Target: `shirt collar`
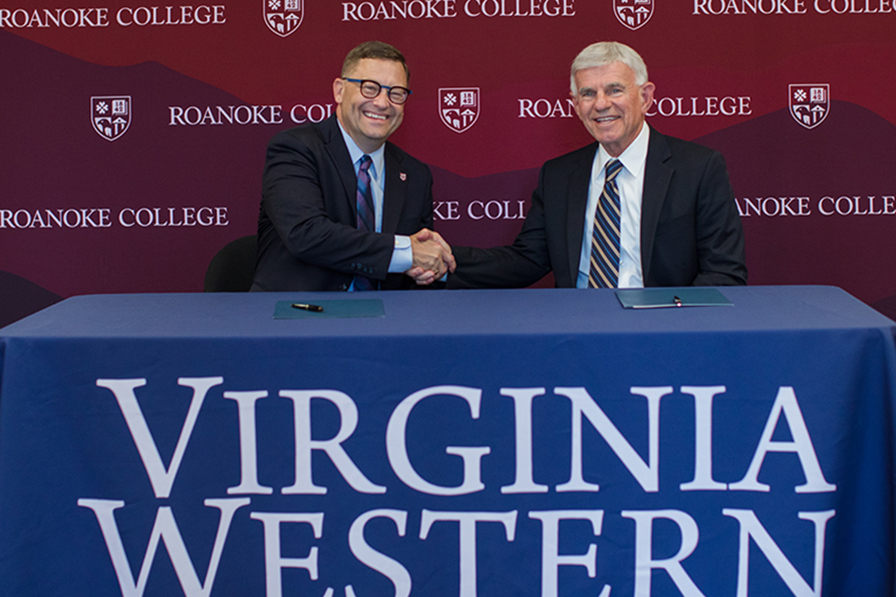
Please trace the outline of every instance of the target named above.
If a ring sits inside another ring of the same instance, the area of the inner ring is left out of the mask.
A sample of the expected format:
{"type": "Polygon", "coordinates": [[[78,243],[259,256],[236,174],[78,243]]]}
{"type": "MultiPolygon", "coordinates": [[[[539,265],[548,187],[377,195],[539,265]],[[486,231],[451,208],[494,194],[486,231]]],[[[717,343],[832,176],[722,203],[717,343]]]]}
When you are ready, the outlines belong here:
{"type": "Polygon", "coordinates": [[[371,167],[369,170],[373,179],[378,182],[381,180],[381,175],[384,171],[384,153],[385,144],[381,145],[376,151],[366,154],[360,149],[352,138],[346,131],[337,119],[338,124],[356,172],[357,173],[359,160],[365,155],[370,155],[372,162],[371,167]]]}
{"type": "MultiPolygon", "coordinates": [[[[650,128],[645,121],[638,135],[628,147],[623,152],[618,158],[622,163],[625,169],[636,178],[640,177],[645,167],[649,142],[650,128]]],[[[601,171],[612,158],[601,145],[598,152],[598,159],[601,171]]]]}

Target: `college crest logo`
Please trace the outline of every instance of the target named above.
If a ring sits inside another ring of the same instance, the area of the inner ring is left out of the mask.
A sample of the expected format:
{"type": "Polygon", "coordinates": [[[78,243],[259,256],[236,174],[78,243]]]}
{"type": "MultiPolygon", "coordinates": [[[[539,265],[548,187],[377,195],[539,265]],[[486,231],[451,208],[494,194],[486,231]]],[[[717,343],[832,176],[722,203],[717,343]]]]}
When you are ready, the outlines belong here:
{"type": "Polygon", "coordinates": [[[654,11],[654,0],[614,0],[614,14],[621,24],[632,30],[637,30],[648,22],[654,11]]]}
{"type": "Polygon", "coordinates": [[[816,127],[825,119],[829,112],[830,106],[829,100],[830,92],[828,84],[789,84],[789,107],[791,115],[799,124],[808,129],[816,127]]]}
{"type": "Polygon", "coordinates": [[[121,137],[129,127],[131,119],[131,96],[92,96],[91,101],[91,123],[94,129],[100,136],[109,141],[113,141],[121,137]]]}
{"type": "Polygon", "coordinates": [[[284,38],[291,34],[298,29],[302,22],[304,14],[303,7],[304,0],[263,0],[264,19],[267,26],[272,32],[284,38]]]}
{"type": "Polygon", "coordinates": [[[450,129],[458,133],[462,133],[471,128],[478,119],[480,111],[480,89],[475,86],[470,88],[440,88],[438,92],[439,104],[439,115],[443,123],[450,129]]]}

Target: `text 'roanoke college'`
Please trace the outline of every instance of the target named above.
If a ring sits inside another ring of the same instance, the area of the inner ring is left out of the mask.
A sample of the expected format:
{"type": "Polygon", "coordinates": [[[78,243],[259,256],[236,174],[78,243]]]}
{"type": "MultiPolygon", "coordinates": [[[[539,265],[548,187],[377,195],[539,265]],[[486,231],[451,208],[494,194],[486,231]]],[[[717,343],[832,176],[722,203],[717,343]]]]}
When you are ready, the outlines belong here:
{"type": "Polygon", "coordinates": [[[201,6],[163,6],[123,7],[110,15],[109,8],[104,7],[76,8],[71,7],[50,9],[0,8],[0,29],[89,28],[105,28],[114,23],[122,27],[214,25],[225,25],[225,5],[201,6]]]}
{"type": "Polygon", "coordinates": [[[792,217],[809,216],[817,213],[823,216],[896,216],[896,195],[841,195],[839,196],[825,196],[814,202],[809,196],[773,196],[736,199],[739,215],[743,217],[792,217]]]}
{"type": "Polygon", "coordinates": [[[445,19],[452,19],[461,14],[471,18],[518,17],[528,18],[549,17],[575,17],[575,0],[391,0],[389,1],[342,2],[342,21],[351,21],[445,19]]]}
{"type": "Polygon", "coordinates": [[[0,229],[45,229],[110,228],[116,225],[126,228],[187,227],[229,226],[228,207],[206,207],[153,207],[123,208],[113,215],[111,208],[80,208],[28,209],[0,209],[0,229]]]}
{"type": "Polygon", "coordinates": [[[887,15],[896,14],[896,0],[693,0],[693,15],[729,15],[803,15],[812,12],[823,15],[887,15]]]}

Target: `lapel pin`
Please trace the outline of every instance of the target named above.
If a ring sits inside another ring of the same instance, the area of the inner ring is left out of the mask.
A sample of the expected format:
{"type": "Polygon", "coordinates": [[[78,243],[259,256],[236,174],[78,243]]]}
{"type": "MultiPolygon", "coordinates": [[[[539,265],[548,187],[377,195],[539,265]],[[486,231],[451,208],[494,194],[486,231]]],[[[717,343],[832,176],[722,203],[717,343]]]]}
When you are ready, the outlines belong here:
{"type": "Polygon", "coordinates": [[[400,180],[403,182],[407,180],[407,176],[405,172],[401,172],[399,176],[400,176],[400,180]]]}

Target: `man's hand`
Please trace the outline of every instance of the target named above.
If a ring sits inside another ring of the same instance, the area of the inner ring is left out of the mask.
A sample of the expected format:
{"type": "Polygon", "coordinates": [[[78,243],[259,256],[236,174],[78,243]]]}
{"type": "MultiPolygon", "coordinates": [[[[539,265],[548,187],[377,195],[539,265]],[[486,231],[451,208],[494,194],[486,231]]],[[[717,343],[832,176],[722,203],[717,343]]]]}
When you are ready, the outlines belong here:
{"type": "Polygon", "coordinates": [[[414,279],[418,285],[428,285],[444,276],[446,272],[454,272],[456,268],[456,263],[450,247],[438,233],[425,228],[410,236],[413,255],[413,267],[404,273],[414,279]]]}

